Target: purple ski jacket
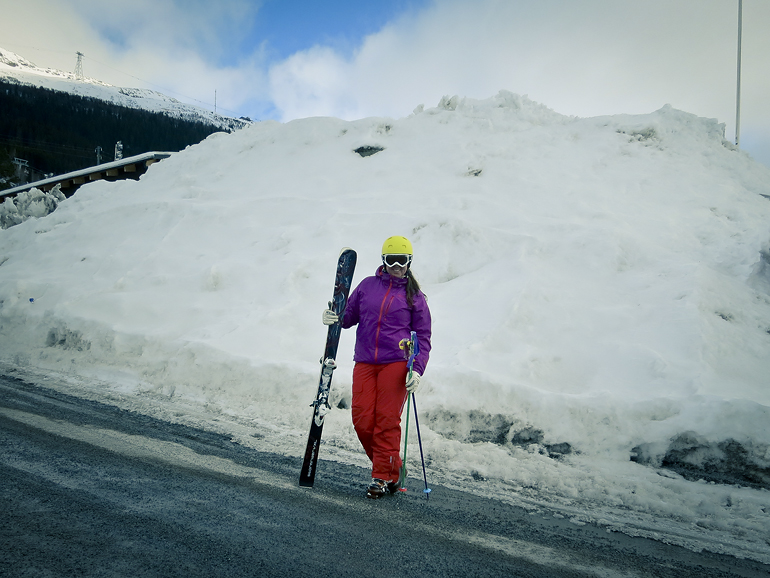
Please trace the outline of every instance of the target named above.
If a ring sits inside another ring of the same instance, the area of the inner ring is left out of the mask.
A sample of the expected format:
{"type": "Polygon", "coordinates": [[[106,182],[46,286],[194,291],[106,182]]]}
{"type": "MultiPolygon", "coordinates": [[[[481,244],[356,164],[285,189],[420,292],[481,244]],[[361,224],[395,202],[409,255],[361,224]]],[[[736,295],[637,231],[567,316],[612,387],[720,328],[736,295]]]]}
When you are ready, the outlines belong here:
{"type": "Polygon", "coordinates": [[[431,348],[431,316],[425,297],[421,292],[414,296],[412,309],[408,307],[406,296],[406,279],[393,277],[387,273],[384,267],[380,266],[375,275],[363,279],[350,295],[341,326],[347,328],[357,325],[354,361],[373,364],[386,364],[405,360],[404,351],[399,348],[399,344],[402,339],[409,339],[411,331],[416,331],[420,353],[415,357],[413,369],[423,376],[431,348]]]}

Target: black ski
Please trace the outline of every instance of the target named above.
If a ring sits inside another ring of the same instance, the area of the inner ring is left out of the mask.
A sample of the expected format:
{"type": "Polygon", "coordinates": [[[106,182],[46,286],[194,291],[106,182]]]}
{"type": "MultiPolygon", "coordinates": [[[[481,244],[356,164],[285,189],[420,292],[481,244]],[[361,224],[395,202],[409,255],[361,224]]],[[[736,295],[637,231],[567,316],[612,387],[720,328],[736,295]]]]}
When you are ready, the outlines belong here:
{"type": "MultiPolygon", "coordinates": [[[[307,446],[299,481],[300,486],[313,487],[325,415],[330,411],[331,407],[328,400],[330,392],[333,371],[336,367],[336,358],[340,335],[342,330],[341,322],[329,326],[328,330],[324,355],[320,362],[322,366],[317,394],[315,400],[311,405],[314,409],[307,446]]],[[[341,319],[345,311],[357,257],[356,252],[349,248],[344,248],[341,252],[338,260],[335,281],[333,299],[329,306],[341,319]]]]}

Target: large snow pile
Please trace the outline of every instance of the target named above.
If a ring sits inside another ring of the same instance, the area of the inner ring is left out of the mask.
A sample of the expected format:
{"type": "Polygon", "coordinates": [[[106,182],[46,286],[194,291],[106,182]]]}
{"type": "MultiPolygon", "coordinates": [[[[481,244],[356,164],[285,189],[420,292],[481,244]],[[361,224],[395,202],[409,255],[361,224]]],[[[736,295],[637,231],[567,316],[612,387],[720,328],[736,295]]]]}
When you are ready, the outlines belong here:
{"type": "MultiPolygon", "coordinates": [[[[218,134],[152,167],[139,181],[89,183],[45,218],[31,219],[0,233],[0,354],[6,365],[67,375],[72,391],[110,399],[125,406],[229,431],[243,443],[296,455],[303,454],[325,333],[319,316],[331,295],[337,251],[347,245],[360,253],[355,282],[376,271],[382,240],[393,234],[409,236],[415,247],[414,270],[427,293],[434,320],[433,354],[418,398],[430,479],[524,504],[548,504],[580,522],[589,520],[682,543],[770,560],[770,260],[770,171],[724,141],[721,124],[667,107],[648,115],[580,119],[562,116],[524,97],[505,92],[485,101],[451,98],[400,120],[372,118],[351,122],[328,118],[259,123],[231,135],[218,134]]],[[[349,421],[353,331],[343,335],[333,389],[336,409],[327,419],[322,457],[367,464],[349,421]]]]}

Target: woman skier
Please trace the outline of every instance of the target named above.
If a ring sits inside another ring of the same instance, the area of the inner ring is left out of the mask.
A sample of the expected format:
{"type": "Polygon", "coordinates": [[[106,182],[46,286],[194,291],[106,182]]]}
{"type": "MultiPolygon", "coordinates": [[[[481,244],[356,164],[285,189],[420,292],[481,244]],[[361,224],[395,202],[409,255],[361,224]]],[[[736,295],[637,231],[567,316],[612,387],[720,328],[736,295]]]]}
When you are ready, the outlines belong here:
{"type": "MultiPolygon", "coordinates": [[[[372,463],[372,481],[367,490],[367,497],[375,499],[399,490],[399,473],[402,463],[399,451],[401,436],[401,416],[407,396],[416,391],[427,364],[431,347],[431,315],[425,297],[411,271],[413,251],[410,241],[400,236],[387,238],[382,247],[382,264],[373,276],[365,278],[351,293],[342,321],[342,327],[347,329],[357,324],[352,391],[352,420],[359,439],[372,463]],[[401,340],[409,339],[412,331],[416,332],[419,343],[419,353],[414,359],[412,375],[409,380],[405,352],[400,347],[401,340]]],[[[332,310],[325,310],[322,318],[325,325],[336,323],[339,318],[332,310]]]]}

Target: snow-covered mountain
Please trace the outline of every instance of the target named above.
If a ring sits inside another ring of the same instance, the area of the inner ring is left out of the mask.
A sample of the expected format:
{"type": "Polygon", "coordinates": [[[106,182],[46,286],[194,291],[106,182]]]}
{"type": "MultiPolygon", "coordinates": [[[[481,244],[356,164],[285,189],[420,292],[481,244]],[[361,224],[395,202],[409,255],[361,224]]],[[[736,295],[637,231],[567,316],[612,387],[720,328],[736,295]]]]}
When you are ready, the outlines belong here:
{"type": "Polygon", "coordinates": [[[242,128],[250,123],[242,119],[237,119],[217,114],[209,110],[185,103],[156,91],[146,89],[117,87],[92,78],[85,77],[80,81],[73,72],[67,72],[49,68],[42,68],[13,52],[0,48],[0,80],[39,87],[102,100],[121,106],[166,114],[173,117],[210,124],[227,131],[242,128]]]}

